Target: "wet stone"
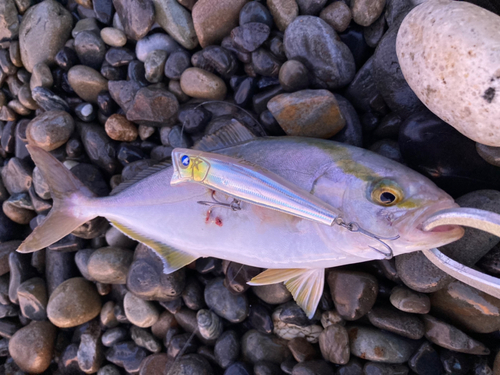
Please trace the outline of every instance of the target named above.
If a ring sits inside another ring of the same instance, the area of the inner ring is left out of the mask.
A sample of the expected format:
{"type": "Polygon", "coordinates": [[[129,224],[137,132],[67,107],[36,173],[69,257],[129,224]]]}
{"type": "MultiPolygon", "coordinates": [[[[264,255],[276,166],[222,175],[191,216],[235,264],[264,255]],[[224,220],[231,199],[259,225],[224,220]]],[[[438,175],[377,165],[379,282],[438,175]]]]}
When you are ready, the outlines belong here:
{"type": "Polygon", "coordinates": [[[96,112],[91,103],[81,103],[76,107],[74,111],[77,117],[82,121],[86,122],[90,122],[94,120],[96,116],[96,112]]]}
{"type": "Polygon", "coordinates": [[[261,299],[265,302],[271,304],[282,304],[287,302],[291,300],[292,296],[283,283],[274,284],[259,286],[254,286],[250,289],[261,299]]]}
{"type": "Polygon", "coordinates": [[[204,293],[206,304],[210,308],[220,316],[233,323],[242,322],[248,316],[249,310],[248,302],[245,295],[233,295],[223,284],[223,279],[219,278],[215,278],[207,284],[204,293]]]}
{"type": "Polygon", "coordinates": [[[408,314],[392,308],[378,306],[370,310],[367,315],[369,320],[374,326],[387,331],[395,333],[401,336],[417,340],[424,336],[424,326],[420,319],[414,315],[408,314]]]}
{"type": "Polygon", "coordinates": [[[11,195],[26,192],[28,192],[30,186],[32,182],[32,172],[29,166],[25,162],[18,158],[14,157],[10,158],[6,165],[2,169],[1,174],[4,186],[11,195]]]}
{"type": "Polygon", "coordinates": [[[243,357],[252,363],[255,364],[262,361],[266,361],[279,364],[285,360],[286,358],[290,356],[290,352],[286,344],[286,341],[278,338],[276,336],[264,334],[251,329],[244,334],[241,340],[242,353],[243,357]]]}
{"type": "Polygon", "coordinates": [[[69,112],[70,108],[66,101],[59,96],[54,94],[53,92],[45,88],[41,87],[35,87],[32,91],[32,98],[38,106],[46,111],[52,111],[52,110],[69,112]]]}
{"type": "Polygon", "coordinates": [[[75,50],[81,63],[94,69],[99,69],[105,57],[106,53],[106,47],[103,41],[100,37],[99,34],[93,31],[83,31],[76,35],[75,40],[75,50]]]}
{"type": "Polygon", "coordinates": [[[17,291],[21,313],[27,318],[31,320],[44,320],[47,318],[46,307],[47,309],[48,298],[44,280],[40,278],[32,278],[21,283],[18,288],[17,291]]]}
{"type": "Polygon", "coordinates": [[[363,359],[377,362],[388,363],[403,363],[407,361],[416,348],[417,341],[407,339],[391,333],[368,327],[352,326],[347,329],[349,337],[351,354],[363,359]]]}
{"type": "Polygon", "coordinates": [[[215,344],[214,351],[215,358],[217,362],[223,369],[227,368],[238,359],[240,352],[240,341],[238,335],[233,331],[230,330],[223,333],[217,340],[215,344]]]}
{"type": "Polygon", "coordinates": [[[135,344],[146,349],[151,352],[156,353],[160,352],[161,348],[162,348],[160,342],[147,330],[139,328],[133,325],[130,330],[131,337],[135,344]]]}
{"type": "Polygon", "coordinates": [[[337,364],[347,364],[350,358],[349,339],[347,331],[343,326],[336,324],[331,324],[323,331],[322,331],[319,337],[319,344],[322,355],[325,360],[337,364]]]}
{"type": "Polygon", "coordinates": [[[413,291],[403,286],[397,286],[391,291],[390,300],[391,304],[398,309],[405,312],[419,314],[426,314],[430,311],[431,303],[429,298],[427,295],[413,291]]]}
{"type": "Polygon", "coordinates": [[[156,126],[163,126],[172,124],[178,111],[179,105],[177,100],[173,94],[165,90],[161,89],[141,88],[136,94],[127,112],[127,119],[138,124],[156,126]]]}
{"type": "Polygon", "coordinates": [[[239,294],[244,292],[251,287],[246,283],[261,272],[260,268],[244,265],[235,262],[231,262],[228,266],[226,270],[226,276],[224,280],[224,286],[235,294],[239,294]]]}
{"type": "Polygon", "coordinates": [[[164,74],[165,64],[166,60],[168,56],[168,52],[161,50],[155,50],[148,54],[144,63],[145,73],[145,77],[148,81],[152,83],[156,83],[161,82],[164,74]]]}
{"type": "Polygon", "coordinates": [[[139,298],[130,292],[127,292],[124,298],[124,308],[125,314],[128,320],[133,324],[139,327],[144,328],[150,327],[158,320],[159,316],[159,312],[157,308],[151,302],[145,301],[139,298]]]}
{"type": "Polygon", "coordinates": [[[131,39],[135,40],[139,40],[144,37],[150,30],[154,22],[154,3],[150,0],[143,0],[139,1],[131,0],[113,0],[113,4],[116,10],[116,13],[123,26],[125,34],[131,39]]]}
{"type": "Polygon", "coordinates": [[[57,329],[49,322],[45,321],[41,322],[34,321],[16,332],[9,342],[9,352],[16,363],[22,370],[31,373],[43,373],[49,366],[53,355],[57,329]]]}
{"type": "Polygon", "coordinates": [[[282,94],[275,97],[270,100],[267,105],[268,108],[286,133],[293,136],[305,136],[321,138],[330,138],[341,130],[345,125],[345,120],[342,115],[337,102],[333,94],[326,90],[304,90],[289,94],[282,94]]]}
{"type": "Polygon", "coordinates": [[[408,365],[412,371],[419,375],[438,375],[442,374],[443,368],[438,354],[429,342],[424,342],[418,349],[410,358],[408,362],[408,365]]]}
{"type": "Polygon", "coordinates": [[[88,281],[82,278],[71,278],[62,283],[54,290],[50,296],[47,308],[47,314],[50,321],[55,325],[61,328],[65,328],[74,327],[89,321],[100,314],[101,302],[99,296],[96,291],[94,286],[88,281]]]}
{"type": "Polygon", "coordinates": [[[191,66],[191,57],[189,53],[183,51],[179,51],[171,54],[166,61],[164,69],[164,73],[167,78],[178,80],[180,79],[182,74],[185,70],[191,66]]]}
{"type": "Polygon", "coordinates": [[[116,344],[122,342],[126,341],[128,339],[129,335],[128,331],[124,328],[120,327],[117,327],[106,330],[103,334],[101,338],[102,344],[107,347],[111,347],[116,344]]]}
{"type": "Polygon", "coordinates": [[[457,328],[449,324],[439,320],[429,315],[424,315],[423,317],[425,328],[425,336],[428,340],[437,345],[457,352],[472,354],[483,355],[489,354],[490,350],[481,343],[473,339],[457,328]]]}
{"type": "Polygon", "coordinates": [[[234,98],[236,104],[240,106],[245,107],[251,102],[251,99],[254,94],[256,90],[256,85],[255,78],[251,77],[247,77],[240,83],[238,87],[235,91],[234,98]]]}
{"type": "Polygon", "coordinates": [[[332,270],[328,275],[327,280],[336,309],[340,315],[347,320],[357,320],[368,312],[372,307],[377,296],[378,288],[377,280],[373,276],[364,273],[340,270],[332,270]]]}
{"type": "Polygon", "coordinates": [[[104,355],[101,340],[101,330],[97,321],[92,321],[85,331],[81,334],[80,343],[78,348],[77,357],[79,368],[86,373],[95,373],[101,366],[104,359],[104,355]]]}
{"type": "Polygon", "coordinates": [[[110,227],[106,232],[105,237],[107,244],[111,247],[115,247],[129,249],[133,249],[137,245],[136,241],[130,238],[114,227],[110,227]]]}
{"type": "Polygon", "coordinates": [[[135,59],[135,53],[127,48],[119,47],[113,47],[108,50],[105,54],[105,58],[108,63],[113,67],[119,67],[127,65],[135,59]]]}
{"type": "Polygon", "coordinates": [[[288,342],[288,346],[293,356],[298,363],[303,362],[315,359],[317,355],[315,348],[303,337],[296,337],[289,341],[288,342]]]}
{"type": "Polygon", "coordinates": [[[155,20],[171,37],[188,50],[194,49],[198,44],[198,39],[194,27],[191,13],[188,11],[175,0],[153,0],[155,7],[155,20]]]}
{"type": "Polygon", "coordinates": [[[89,67],[81,65],[76,65],[71,68],[68,73],[68,79],[69,83],[75,92],[84,100],[92,103],[96,103],[98,94],[102,91],[108,89],[108,81],[97,71],[89,67]]]}
{"type": "Polygon", "coordinates": [[[83,145],[87,154],[92,162],[105,170],[106,172],[111,173],[116,169],[116,152],[102,127],[92,124],[80,124],[80,134],[83,145]]]}
{"type": "Polygon", "coordinates": [[[31,258],[30,254],[24,254],[16,252],[11,252],[8,258],[8,262],[10,271],[9,286],[8,292],[9,298],[12,303],[19,304],[18,299],[17,290],[19,286],[25,281],[35,276],[35,271],[30,262],[31,258]]]}
{"type": "Polygon", "coordinates": [[[116,344],[106,352],[105,356],[108,361],[120,367],[124,368],[127,372],[131,373],[135,373],[139,371],[141,363],[147,356],[146,350],[138,346],[131,341],[116,344]]]}

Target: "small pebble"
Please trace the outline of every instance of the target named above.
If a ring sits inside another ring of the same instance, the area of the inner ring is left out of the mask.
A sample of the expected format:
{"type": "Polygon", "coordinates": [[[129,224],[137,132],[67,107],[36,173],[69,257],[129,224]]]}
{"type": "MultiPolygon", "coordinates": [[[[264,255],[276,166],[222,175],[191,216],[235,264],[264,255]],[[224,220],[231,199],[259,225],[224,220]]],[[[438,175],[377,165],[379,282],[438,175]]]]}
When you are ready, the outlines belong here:
{"type": "Polygon", "coordinates": [[[245,295],[232,295],[223,284],[223,279],[219,278],[215,278],[207,284],[204,293],[205,299],[207,306],[220,316],[233,323],[238,323],[243,321],[248,316],[249,310],[248,302],[245,295]]]}
{"type": "Polygon", "coordinates": [[[333,363],[341,365],[349,363],[350,354],[349,343],[349,339],[347,331],[344,327],[336,324],[332,324],[322,331],[319,337],[319,346],[324,359],[333,363]]]}
{"type": "Polygon", "coordinates": [[[201,99],[214,100],[222,100],[225,98],[227,89],[223,80],[213,74],[198,68],[187,68],[182,74],[180,80],[180,84],[183,92],[192,97],[201,99]]]}
{"type": "Polygon", "coordinates": [[[162,348],[160,342],[147,330],[139,328],[133,325],[130,330],[131,337],[134,342],[139,346],[144,348],[151,352],[156,353],[160,352],[162,348]]]}
{"type": "Polygon", "coordinates": [[[116,344],[107,351],[105,355],[107,360],[112,363],[123,368],[126,371],[130,373],[137,373],[140,369],[141,362],[148,356],[146,350],[138,346],[132,341],[129,341],[116,344]]]}
{"type": "Polygon", "coordinates": [[[286,341],[278,338],[272,335],[266,335],[254,330],[248,330],[243,336],[241,340],[241,349],[244,358],[254,364],[262,361],[266,361],[279,364],[285,360],[291,354],[287,346],[286,341]]]}
{"type": "Polygon", "coordinates": [[[430,299],[427,295],[413,291],[403,286],[397,286],[391,291],[390,300],[391,304],[398,309],[405,312],[419,314],[426,314],[430,311],[431,305],[430,299]]]}
{"type": "Polygon", "coordinates": [[[84,100],[92,103],[96,103],[98,94],[102,91],[108,89],[108,81],[97,71],[87,66],[81,65],[77,65],[68,70],[68,79],[69,83],[75,92],[84,100]]]}
{"type": "Polygon", "coordinates": [[[129,142],[133,142],[137,138],[138,134],[137,127],[131,122],[127,120],[125,116],[117,114],[112,114],[107,120],[105,124],[105,128],[106,132],[111,139],[118,141],[129,142]]]}
{"type": "Polygon", "coordinates": [[[424,326],[420,319],[417,316],[405,313],[393,308],[377,306],[370,310],[367,315],[369,320],[374,326],[387,331],[395,333],[401,336],[417,340],[424,336],[424,326]]]}
{"type": "Polygon", "coordinates": [[[48,298],[44,280],[37,277],[25,281],[18,286],[17,292],[21,314],[31,320],[45,320],[47,317],[46,307],[47,309],[48,298]]]}
{"type": "Polygon", "coordinates": [[[233,363],[237,360],[240,354],[240,339],[235,331],[229,330],[223,333],[217,340],[214,347],[214,355],[217,362],[223,369],[227,368],[233,363]]]}
{"type": "Polygon", "coordinates": [[[320,14],[319,17],[329,24],[336,32],[342,32],[346,30],[349,25],[351,21],[352,17],[351,9],[345,3],[341,1],[337,1],[332,3],[323,9],[320,14]]]}
{"type": "Polygon", "coordinates": [[[106,330],[104,333],[101,338],[102,344],[107,347],[111,347],[116,344],[122,342],[126,341],[129,336],[129,335],[128,331],[124,328],[120,327],[117,327],[106,330]]]}
{"type": "Polygon", "coordinates": [[[74,120],[67,112],[61,111],[48,111],[36,117],[30,122],[26,131],[26,135],[29,141],[35,145],[42,148],[47,151],[52,151],[66,143],[73,132],[74,128],[74,120]]]}
{"type": "Polygon", "coordinates": [[[100,31],[100,35],[103,41],[110,46],[115,47],[122,47],[126,44],[127,40],[126,35],[121,30],[111,27],[105,27],[100,31]]]}
{"type": "Polygon", "coordinates": [[[151,302],[145,301],[137,297],[133,294],[128,291],[124,298],[124,308],[125,314],[128,320],[133,324],[139,327],[144,328],[150,327],[158,320],[159,316],[159,312],[155,306],[151,302]]]}
{"type": "Polygon", "coordinates": [[[146,80],[152,83],[156,83],[161,82],[164,75],[165,64],[168,56],[168,52],[163,50],[154,50],[148,54],[144,62],[145,74],[146,80]]]}

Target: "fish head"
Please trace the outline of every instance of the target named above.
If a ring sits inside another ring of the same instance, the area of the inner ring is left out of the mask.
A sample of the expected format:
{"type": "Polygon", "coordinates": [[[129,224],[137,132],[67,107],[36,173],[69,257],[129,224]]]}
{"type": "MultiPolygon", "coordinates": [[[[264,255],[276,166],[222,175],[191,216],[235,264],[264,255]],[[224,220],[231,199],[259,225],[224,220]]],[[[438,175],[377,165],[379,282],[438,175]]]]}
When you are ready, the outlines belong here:
{"type": "MultiPolygon", "coordinates": [[[[386,168],[370,177],[365,179],[353,178],[346,187],[343,198],[343,209],[345,222],[355,222],[365,231],[381,239],[391,247],[394,255],[438,247],[455,241],[462,237],[464,232],[463,228],[459,226],[443,226],[431,231],[424,231],[422,224],[431,215],[441,210],[458,207],[451,196],[439,188],[429,179],[406,167],[398,165],[393,168],[386,168]],[[381,237],[395,237],[400,236],[393,240],[385,240],[381,237]]],[[[356,240],[366,247],[372,246],[376,248],[381,248],[375,239],[358,235],[356,240]]]]}

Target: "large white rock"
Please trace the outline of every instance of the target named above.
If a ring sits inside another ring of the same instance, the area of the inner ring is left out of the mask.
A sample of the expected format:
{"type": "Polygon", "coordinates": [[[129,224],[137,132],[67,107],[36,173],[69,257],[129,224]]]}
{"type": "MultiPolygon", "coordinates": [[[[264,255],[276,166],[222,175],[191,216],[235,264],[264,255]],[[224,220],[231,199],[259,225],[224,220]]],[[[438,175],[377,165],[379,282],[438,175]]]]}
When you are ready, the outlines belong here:
{"type": "Polygon", "coordinates": [[[414,8],[405,18],[399,30],[396,45],[397,53],[402,72],[409,85],[423,103],[434,113],[466,136],[480,143],[492,146],[500,146],[500,17],[482,8],[467,2],[446,0],[429,0],[414,8]]]}

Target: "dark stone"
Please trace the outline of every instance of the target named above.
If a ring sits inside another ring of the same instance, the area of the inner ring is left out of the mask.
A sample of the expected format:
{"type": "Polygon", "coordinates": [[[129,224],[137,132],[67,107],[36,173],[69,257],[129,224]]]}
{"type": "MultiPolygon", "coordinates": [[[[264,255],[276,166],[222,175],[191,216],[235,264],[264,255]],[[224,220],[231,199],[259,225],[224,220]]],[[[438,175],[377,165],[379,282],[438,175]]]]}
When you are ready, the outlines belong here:
{"type": "Polygon", "coordinates": [[[32,91],[32,97],[38,105],[46,111],[56,110],[59,111],[64,111],[69,112],[70,110],[69,106],[66,101],[59,96],[54,94],[52,91],[41,86],[37,86],[32,91]]]}
{"type": "Polygon", "coordinates": [[[387,331],[397,333],[395,334],[417,340],[424,336],[424,326],[421,320],[413,314],[408,314],[394,308],[388,307],[376,306],[369,311],[367,315],[369,320],[374,326],[387,331]]]}
{"type": "Polygon", "coordinates": [[[129,335],[128,331],[125,328],[121,327],[116,327],[107,330],[103,334],[101,338],[102,344],[107,347],[111,347],[116,344],[126,341],[128,339],[129,335]]]}
{"type": "Polygon", "coordinates": [[[323,360],[312,360],[300,363],[299,363],[293,367],[292,375],[329,375],[333,373],[333,368],[330,364],[323,360]]]}
{"type": "Polygon", "coordinates": [[[432,180],[441,188],[454,197],[460,196],[476,190],[487,189],[500,190],[500,168],[488,163],[478,155],[475,149],[475,142],[464,136],[446,123],[430,112],[426,110],[408,117],[401,126],[399,141],[402,156],[408,165],[432,180]]]}
{"type": "Polygon", "coordinates": [[[147,351],[144,349],[138,346],[132,341],[125,342],[116,344],[106,352],[106,359],[116,365],[124,368],[127,372],[131,373],[138,372],[140,368],[141,363],[143,359],[147,357],[147,351]]]}
{"type": "Polygon", "coordinates": [[[351,358],[347,364],[338,368],[336,375],[363,375],[363,365],[359,359],[355,357],[351,357],[351,358]]]}
{"type": "Polygon", "coordinates": [[[180,126],[173,126],[168,133],[168,145],[175,148],[177,147],[184,148],[188,148],[192,146],[192,142],[189,136],[182,131],[182,127],[180,126]]]}
{"type": "Polygon", "coordinates": [[[363,374],[370,375],[408,375],[408,370],[407,366],[392,364],[369,362],[364,365],[363,374]]]}
{"type": "Polygon", "coordinates": [[[278,76],[280,71],[281,63],[276,57],[268,51],[263,48],[260,48],[253,52],[252,53],[252,65],[255,73],[259,74],[263,76],[278,76]]]}
{"type": "Polygon", "coordinates": [[[254,22],[249,22],[235,28],[231,32],[231,37],[235,46],[241,50],[245,52],[254,52],[258,48],[266,41],[270,34],[270,27],[264,23],[254,22]]]}
{"type": "Polygon", "coordinates": [[[107,25],[111,24],[112,19],[114,10],[113,4],[112,0],[92,0],[93,5],[93,9],[97,20],[102,23],[107,25]]]}
{"type": "Polygon", "coordinates": [[[133,60],[128,64],[127,73],[127,80],[129,80],[137,82],[140,86],[144,87],[149,85],[150,83],[147,81],[144,63],[138,60],[133,60]]]}
{"type": "Polygon", "coordinates": [[[95,32],[91,31],[81,31],[75,38],[75,50],[81,63],[92,68],[97,70],[100,69],[101,65],[104,60],[106,52],[106,48],[105,44],[99,36],[95,32]]]}
{"type": "Polygon", "coordinates": [[[223,284],[223,279],[219,278],[215,278],[208,283],[204,292],[205,299],[207,306],[220,316],[228,320],[233,323],[238,323],[243,321],[248,316],[249,308],[247,299],[245,295],[234,295],[225,288],[223,284]]]}
{"type": "Polygon", "coordinates": [[[117,166],[116,155],[112,142],[102,127],[92,124],[80,123],[80,136],[87,154],[92,162],[102,168],[108,173],[113,173],[117,166]]]}
{"type": "Polygon", "coordinates": [[[253,375],[252,367],[249,364],[241,362],[236,362],[230,366],[225,370],[224,375],[253,375]]]}
{"type": "Polygon", "coordinates": [[[198,341],[195,337],[191,337],[191,333],[184,333],[173,336],[168,345],[167,349],[167,353],[170,358],[176,358],[181,351],[185,354],[197,353],[196,352],[199,345],[198,341]]]}
{"type": "Polygon", "coordinates": [[[339,34],[340,39],[348,46],[352,53],[354,58],[357,70],[362,66],[373,53],[373,49],[369,47],[365,40],[363,33],[365,28],[360,26],[355,23],[351,23],[349,27],[346,30],[339,34]]]}
{"type": "Polygon", "coordinates": [[[424,342],[414,354],[410,358],[408,362],[410,369],[419,375],[438,375],[442,374],[443,368],[438,354],[429,342],[424,342]]]}
{"type": "Polygon", "coordinates": [[[283,373],[281,370],[279,365],[273,363],[267,362],[260,362],[255,364],[253,369],[254,373],[254,375],[282,375],[283,373]]]}
{"type": "Polygon", "coordinates": [[[227,49],[223,47],[217,46],[208,46],[201,51],[201,56],[203,60],[198,63],[198,65],[193,61],[195,55],[194,54],[191,61],[194,67],[199,67],[203,69],[205,68],[200,65],[208,65],[208,67],[218,72],[221,76],[229,78],[230,76],[234,75],[238,67],[238,63],[234,56],[232,52],[227,49]],[[204,59],[205,64],[202,63],[204,59]]]}
{"type": "MultiPolygon", "coordinates": [[[[193,134],[197,133],[202,132],[210,120],[212,116],[211,112],[205,109],[204,106],[200,106],[191,104],[181,107],[178,114],[178,118],[184,128],[184,131],[189,134],[193,134]]],[[[196,262],[206,259],[210,259],[208,258],[199,258],[196,262]]]]}
{"type": "Polygon", "coordinates": [[[127,48],[121,47],[112,47],[106,52],[105,57],[106,61],[113,67],[119,67],[127,65],[135,59],[135,53],[127,48]]]}
{"type": "Polygon", "coordinates": [[[111,81],[108,83],[108,87],[110,94],[113,99],[122,109],[126,113],[132,105],[134,101],[134,97],[141,87],[141,85],[135,81],[126,81],[122,80],[120,81],[111,81]]]}
{"type": "Polygon", "coordinates": [[[397,139],[399,134],[400,129],[402,124],[402,120],[401,116],[394,112],[391,112],[383,118],[378,127],[374,131],[373,135],[378,138],[386,138],[397,139]]]}
{"type": "Polygon", "coordinates": [[[305,312],[295,302],[291,301],[281,306],[281,311],[279,315],[279,320],[284,323],[289,324],[300,326],[307,326],[311,324],[305,312]]]}
{"type": "Polygon", "coordinates": [[[192,310],[197,311],[205,307],[203,292],[203,288],[201,284],[194,278],[190,278],[186,283],[186,285],[182,293],[182,299],[185,305],[192,310]]]}
{"type": "Polygon", "coordinates": [[[261,113],[259,117],[260,123],[263,127],[267,135],[274,136],[282,136],[286,135],[286,134],[276,120],[272,114],[269,110],[266,110],[261,113]]]}
{"type": "Polygon", "coordinates": [[[440,350],[440,359],[443,367],[446,374],[463,375],[470,374],[473,366],[475,357],[461,353],[449,350],[440,350]]]}
{"type": "Polygon", "coordinates": [[[9,254],[8,263],[10,271],[9,288],[9,298],[12,303],[19,304],[18,299],[17,290],[20,285],[27,280],[35,276],[36,271],[31,265],[31,254],[23,254],[16,252],[10,252],[9,254]]]}
{"type": "Polygon", "coordinates": [[[202,356],[198,354],[187,354],[189,355],[184,355],[174,362],[168,373],[170,375],[213,375],[214,373],[212,368],[209,362],[202,356]]]}
{"type": "Polygon", "coordinates": [[[102,113],[106,115],[107,116],[109,116],[116,112],[117,108],[117,104],[116,103],[111,96],[109,92],[110,91],[103,91],[98,94],[97,99],[97,104],[102,113]]]}
{"type": "Polygon", "coordinates": [[[242,107],[247,107],[251,100],[255,92],[256,86],[256,82],[255,78],[247,77],[240,83],[235,91],[234,100],[236,104],[242,107]]]}
{"type": "Polygon", "coordinates": [[[164,73],[167,78],[179,80],[182,74],[185,70],[191,66],[191,55],[187,52],[183,51],[179,51],[171,54],[167,59],[165,64],[164,73]]]}
{"type": "Polygon", "coordinates": [[[260,304],[251,304],[248,319],[249,324],[256,330],[262,333],[269,334],[273,333],[274,326],[273,321],[271,317],[271,313],[268,308],[260,304]]]}
{"type": "Polygon", "coordinates": [[[14,153],[15,149],[15,145],[16,141],[15,136],[16,122],[14,121],[10,121],[5,124],[1,133],[1,145],[3,149],[5,152],[10,153],[14,153]]]}
{"type": "Polygon", "coordinates": [[[348,144],[359,147],[363,147],[363,130],[357,113],[353,106],[351,105],[350,101],[338,94],[334,94],[338,104],[340,111],[346,122],[346,124],[343,129],[338,132],[332,139],[332,140],[343,143],[348,144]]]}
{"type": "MultiPolygon", "coordinates": [[[[110,190],[100,170],[96,167],[90,164],[80,163],[72,168],[71,167],[71,172],[78,178],[95,194],[99,197],[103,197],[109,194],[110,190]]],[[[96,228],[97,226],[93,225],[91,226],[87,226],[86,232],[102,233],[102,229],[96,228]]],[[[90,234],[84,235],[80,229],[80,237],[89,239],[96,237],[90,234]]],[[[103,223],[102,220],[95,223],[103,223]]]]}
{"type": "Polygon", "coordinates": [[[94,320],[90,322],[86,330],[82,334],[80,338],[80,343],[77,354],[77,358],[80,369],[86,373],[95,373],[101,366],[104,360],[103,347],[101,341],[101,330],[98,322],[94,320]]]}
{"type": "Polygon", "coordinates": [[[297,0],[297,3],[299,7],[301,16],[302,15],[317,15],[324,7],[327,1],[325,0],[297,0]]]}
{"type": "Polygon", "coordinates": [[[262,361],[266,361],[278,364],[282,363],[285,359],[289,357],[291,353],[286,345],[286,341],[278,338],[273,335],[267,335],[254,330],[248,330],[243,336],[241,340],[241,348],[243,357],[247,360],[254,364],[262,361]]]}
{"type": "Polygon", "coordinates": [[[251,63],[251,53],[245,52],[243,52],[235,46],[231,36],[226,36],[221,43],[221,46],[229,51],[233,52],[235,54],[239,61],[246,64],[251,63]]]}
{"type": "Polygon", "coordinates": [[[55,61],[58,66],[65,71],[68,71],[72,66],[80,64],[79,59],[77,54],[75,50],[71,48],[67,47],[63,47],[56,55],[55,57],[55,61]]]}
{"type": "Polygon", "coordinates": [[[173,38],[166,34],[162,33],[154,33],[143,38],[138,41],[136,45],[136,50],[135,50],[137,57],[140,61],[145,62],[148,54],[156,50],[160,50],[165,51],[169,54],[183,49],[179,45],[173,38]]]}
{"type": "Polygon", "coordinates": [[[78,344],[72,343],[67,346],[62,353],[59,360],[59,369],[62,373],[67,374],[79,374],[81,371],[78,365],[78,360],[77,356],[78,348],[78,344]]]}
{"type": "Polygon", "coordinates": [[[309,73],[307,69],[304,64],[299,61],[295,60],[287,60],[281,67],[279,73],[279,82],[284,90],[291,92],[300,90],[308,88],[309,84],[309,73]]]}
{"type": "MultiPolygon", "coordinates": [[[[127,76],[127,68],[125,67],[112,67],[108,62],[104,61],[101,67],[100,72],[104,78],[108,79],[110,81],[118,81],[125,80],[127,76]]],[[[108,83],[111,84],[111,82],[108,83]]]]}
{"type": "Polygon", "coordinates": [[[123,142],[118,148],[117,153],[117,160],[124,166],[128,165],[132,163],[146,158],[146,154],[138,147],[136,147],[127,143],[123,142]]]}
{"type": "Polygon", "coordinates": [[[173,94],[166,90],[162,89],[142,88],[136,94],[128,110],[126,111],[128,120],[142,125],[161,126],[167,126],[172,125],[176,119],[179,106],[177,99],[173,94]]]}
{"type": "Polygon", "coordinates": [[[154,5],[152,0],[113,0],[113,4],[124,28],[124,32],[129,38],[137,41],[145,37],[152,27],[154,22],[154,5]]]}
{"type": "Polygon", "coordinates": [[[486,272],[493,275],[500,275],[500,246],[498,244],[492,249],[476,263],[477,266],[486,272]]]}
{"type": "Polygon", "coordinates": [[[309,343],[305,337],[295,337],[288,341],[288,346],[293,356],[299,363],[312,360],[319,356],[317,352],[315,348],[309,343]]]}
{"type": "Polygon", "coordinates": [[[215,358],[218,364],[224,369],[228,368],[230,365],[238,359],[240,352],[240,341],[238,336],[235,331],[230,330],[224,332],[217,340],[215,344],[214,351],[215,358]]]}
{"type": "Polygon", "coordinates": [[[269,88],[254,95],[252,99],[253,110],[259,114],[266,110],[267,110],[267,104],[273,97],[283,93],[284,91],[280,85],[276,85],[269,88]]]}
{"type": "Polygon", "coordinates": [[[46,251],[45,254],[45,277],[48,295],[51,295],[54,290],[63,282],[71,278],[79,276],[78,270],[74,261],[74,252],[46,251]]]}
{"type": "Polygon", "coordinates": [[[23,316],[31,320],[46,320],[47,318],[46,310],[48,299],[47,291],[46,289],[44,280],[38,277],[27,280],[18,287],[17,291],[21,312],[23,316]]]}
{"type": "Polygon", "coordinates": [[[260,268],[239,264],[240,263],[230,262],[226,270],[226,275],[224,281],[224,286],[234,293],[239,294],[243,293],[251,287],[246,283],[256,276],[261,272],[260,268]]]}
{"type": "Polygon", "coordinates": [[[258,2],[253,1],[246,3],[241,10],[239,16],[239,25],[241,26],[248,23],[254,22],[258,22],[266,25],[270,28],[274,26],[273,19],[268,9],[262,4],[258,2]]]}
{"type": "Polygon", "coordinates": [[[397,141],[389,139],[385,139],[374,142],[368,149],[385,157],[392,160],[402,163],[403,161],[399,148],[399,145],[397,141]]]}
{"type": "Polygon", "coordinates": [[[0,336],[9,339],[11,339],[14,334],[21,328],[20,324],[8,319],[0,319],[0,336]]]}
{"type": "Polygon", "coordinates": [[[81,120],[85,122],[89,122],[93,121],[96,117],[96,111],[92,105],[93,104],[87,103],[82,103],[77,105],[77,106],[74,110],[76,116],[81,120]]]}

